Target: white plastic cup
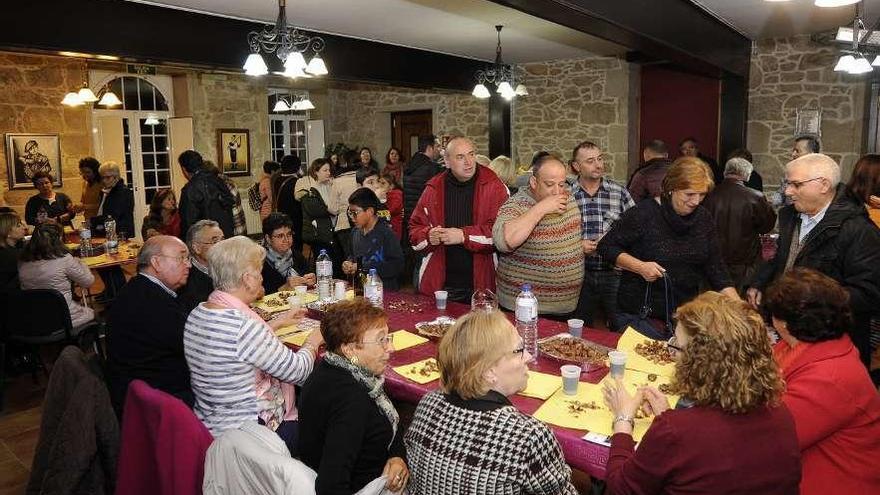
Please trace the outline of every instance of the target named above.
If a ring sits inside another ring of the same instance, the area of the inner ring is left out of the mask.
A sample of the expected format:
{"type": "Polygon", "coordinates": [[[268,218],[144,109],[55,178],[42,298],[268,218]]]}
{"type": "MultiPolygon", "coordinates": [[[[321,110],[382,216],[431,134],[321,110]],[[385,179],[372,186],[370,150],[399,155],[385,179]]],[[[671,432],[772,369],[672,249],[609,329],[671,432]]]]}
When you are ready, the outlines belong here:
{"type": "Polygon", "coordinates": [[[622,351],[611,351],[608,353],[610,364],[610,376],[615,379],[624,377],[626,361],[627,361],[627,353],[622,351]]]}
{"type": "Polygon", "coordinates": [[[308,289],[306,285],[297,285],[299,286],[295,286],[295,291],[297,295],[301,296],[305,296],[307,293],[308,289]]]}
{"type": "Polygon", "coordinates": [[[569,319],[567,321],[569,334],[573,337],[578,338],[582,338],[582,333],[584,322],[582,319],[569,319]]]}
{"type": "Polygon", "coordinates": [[[434,292],[436,303],[436,308],[439,310],[445,310],[447,305],[448,292],[443,290],[439,290],[434,292]]]}
{"type": "Polygon", "coordinates": [[[574,365],[562,365],[560,369],[563,387],[563,393],[566,395],[576,395],[578,390],[578,385],[582,367],[574,365]]]}
{"type": "Polygon", "coordinates": [[[299,310],[302,305],[302,299],[297,293],[288,297],[288,302],[290,306],[290,310],[299,310]]]}
{"type": "Polygon", "coordinates": [[[334,298],[338,301],[344,300],[346,295],[346,283],[343,281],[337,281],[335,284],[334,298]]]}

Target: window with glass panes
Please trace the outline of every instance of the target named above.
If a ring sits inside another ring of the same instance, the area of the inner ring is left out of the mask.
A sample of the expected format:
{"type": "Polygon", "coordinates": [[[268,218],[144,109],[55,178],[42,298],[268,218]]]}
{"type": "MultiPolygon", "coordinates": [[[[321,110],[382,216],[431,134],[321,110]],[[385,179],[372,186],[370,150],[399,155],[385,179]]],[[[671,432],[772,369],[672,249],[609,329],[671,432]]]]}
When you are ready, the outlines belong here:
{"type": "Polygon", "coordinates": [[[289,104],[298,98],[307,97],[308,92],[274,89],[270,89],[268,97],[270,146],[272,160],[280,162],[284,155],[297,154],[303,163],[308,163],[307,148],[306,123],[309,115],[309,111],[295,111],[277,112],[273,111],[277,102],[282,99],[289,104]]]}

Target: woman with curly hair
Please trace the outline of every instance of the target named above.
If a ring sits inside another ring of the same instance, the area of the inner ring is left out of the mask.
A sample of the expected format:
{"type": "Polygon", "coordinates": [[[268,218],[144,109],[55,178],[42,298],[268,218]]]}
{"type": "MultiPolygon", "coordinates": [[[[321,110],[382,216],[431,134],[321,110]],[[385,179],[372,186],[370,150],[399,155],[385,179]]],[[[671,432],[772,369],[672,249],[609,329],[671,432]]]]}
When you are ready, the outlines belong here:
{"type": "Polygon", "coordinates": [[[606,402],[614,414],[611,450],[606,470],[609,492],[614,494],[683,493],[737,494],[797,494],[801,474],[799,449],[792,414],[780,403],[784,385],[773,356],[762,318],[744,303],[710,290],[676,310],[675,334],[668,346],[676,362],[671,388],[683,401],[673,411],[664,395],[652,387],[642,387],[632,397],[620,381],[607,385],[604,391],[606,402]],[[640,408],[656,417],[636,450],[632,434],[635,415],[640,408]]]}
{"type": "Polygon", "coordinates": [[[782,275],[768,291],[764,304],[781,339],[774,348],[774,354],[786,382],[786,389],[782,399],[793,415],[801,451],[803,470],[801,494],[849,493],[853,494],[876,493],[880,483],[880,471],[876,468],[880,453],[880,398],[859,358],[859,353],[846,333],[852,322],[848,293],[833,279],[812,269],[793,268],[782,275]]]}

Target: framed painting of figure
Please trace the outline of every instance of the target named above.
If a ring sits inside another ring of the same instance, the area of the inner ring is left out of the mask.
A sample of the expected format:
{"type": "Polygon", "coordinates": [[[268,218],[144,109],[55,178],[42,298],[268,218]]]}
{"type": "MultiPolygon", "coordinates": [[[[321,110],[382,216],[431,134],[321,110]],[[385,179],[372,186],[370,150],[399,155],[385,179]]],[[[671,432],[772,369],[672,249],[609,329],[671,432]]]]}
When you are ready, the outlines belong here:
{"type": "Polygon", "coordinates": [[[217,129],[218,143],[217,153],[218,159],[218,167],[222,173],[232,177],[239,176],[249,176],[251,172],[250,152],[249,133],[249,129],[217,129]]]}
{"type": "Polygon", "coordinates": [[[33,188],[32,177],[39,172],[49,173],[54,179],[53,185],[57,187],[62,186],[60,142],[58,134],[42,134],[10,133],[6,135],[6,153],[9,189],[22,189],[33,188]]]}

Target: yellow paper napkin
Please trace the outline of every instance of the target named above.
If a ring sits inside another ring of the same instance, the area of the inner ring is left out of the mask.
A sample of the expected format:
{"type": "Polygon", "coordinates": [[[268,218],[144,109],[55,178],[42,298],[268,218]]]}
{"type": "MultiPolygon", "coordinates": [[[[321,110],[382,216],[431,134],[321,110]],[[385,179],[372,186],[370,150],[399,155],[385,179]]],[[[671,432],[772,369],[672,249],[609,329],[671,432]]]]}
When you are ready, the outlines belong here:
{"type": "Polygon", "coordinates": [[[627,359],[626,368],[629,369],[670,377],[674,375],[674,363],[659,364],[655,363],[636,353],[635,348],[638,344],[655,342],[654,340],[642,335],[631,327],[628,327],[619,340],[617,346],[618,350],[627,352],[627,359]]]}
{"type": "Polygon", "coordinates": [[[283,327],[277,330],[276,334],[283,343],[290,344],[298,346],[302,346],[310,334],[312,330],[299,330],[294,326],[290,326],[286,327],[283,327]]]}
{"type": "MultiPolygon", "coordinates": [[[[289,310],[290,306],[287,299],[282,299],[277,292],[272,294],[265,296],[254,305],[256,307],[262,310],[272,313],[289,310]],[[266,304],[270,301],[274,301],[281,304],[277,305],[272,305],[266,304]]],[[[318,298],[317,294],[311,293],[306,293],[301,304],[304,306],[316,301],[318,298]]]]}
{"type": "Polygon", "coordinates": [[[437,380],[440,376],[439,371],[425,371],[424,368],[427,363],[432,362],[436,364],[436,358],[428,358],[423,360],[406,365],[399,366],[393,368],[394,371],[408,379],[420,384],[425,384],[437,380]]]}
{"type": "MultiPolygon", "coordinates": [[[[534,417],[546,423],[563,427],[589,431],[609,436],[613,433],[612,427],[613,413],[605,406],[600,385],[581,382],[577,394],[572,396],[565,395],[561,389],[554,394],[534,413],[534,417]]],[[[654,417],[636,419],[633,437],[636,441],[640,441],[649,427],[654,417]]]]}
{"type": "MultiPolygon", "coordinates": [[[[660,386],[668,386],[671,381],[671,377],[655,374],[654,381],[650,380],[650,374],[635,370],[627,369],[624,375],[623,382],[629,393],[634,394],[640,386],[651,386],[658,389],[665,388],[660,386]]],[[[665,394],[671,407],[675,406],[679,399],[678,395],[665,394]]],[[[600,385],[613,380],[609,374],[605,376],[600,385]]]]}
{"type": "Polygon", "coordinates": [[[416,346],[429,341],[428,339],[404,330],[398,330],[398,331],[391,333],[394,351],[399,351],[407,348],[416,346]]]}
{"type": "Polygon", "coordinates": [[[547,399],[555,393],[561,386],[561,377],[559,376],[533,371],[529,371],[528,385],[525,390],[519,392],[519,395],[536,398],[543,400],[547,399]]]}

